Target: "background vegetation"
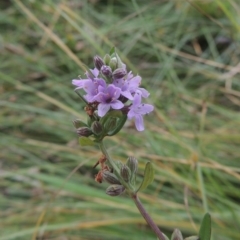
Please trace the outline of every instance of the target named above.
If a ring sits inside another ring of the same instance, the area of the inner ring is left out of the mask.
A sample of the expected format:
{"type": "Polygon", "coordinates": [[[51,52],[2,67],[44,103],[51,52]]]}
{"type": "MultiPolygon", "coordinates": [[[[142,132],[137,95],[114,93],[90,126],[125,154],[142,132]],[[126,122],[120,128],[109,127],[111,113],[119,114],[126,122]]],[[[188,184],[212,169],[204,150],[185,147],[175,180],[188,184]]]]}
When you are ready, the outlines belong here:
{"type": "Polygon", "coordinates": [[[0,174],[0,240],[50,239],[67,240],[84,239],[156,239],[147,226],[134,205],[126,195],[115,198],[107,196],[105,192],[107,185],[94,182],[94,176],[98,170],[92,168],[101,154],[97,148],[80,148],[71,120],[84,117],[83,104],[74,92],[70,81],[80,75],[84,76],[83,63],[93,68],[92,57],[97,54],[103,56],[113,46],[117,46],[118,52],[133,72],[143,77],[142,85],[151,92],[150,103],[155,105],[154,113],[145,118],[146,132],[138,133],[131,121],[119,135],[106,140],[111,154],[116,159],[125,161],[130,154],[136,156],[140,163],[139,176],[142,176],[144,164],[148,161],[153,161],[156,169],[155,182],[139,196],[156,222],[168,236],[176,227],[182,230],[185,237],[196,234],[204,212],[209,211],[213,221],[213,239],[220,240],[239,239],[240,213],[240,161],[240,82],[239,78],[240,66],[240,8],[237,0],[194,1],[180,0],[133,1],[93,0],[89,1],[8,0],[1,1],[0,26],[0,83],[0,163],[1,167],[0,174]]]}

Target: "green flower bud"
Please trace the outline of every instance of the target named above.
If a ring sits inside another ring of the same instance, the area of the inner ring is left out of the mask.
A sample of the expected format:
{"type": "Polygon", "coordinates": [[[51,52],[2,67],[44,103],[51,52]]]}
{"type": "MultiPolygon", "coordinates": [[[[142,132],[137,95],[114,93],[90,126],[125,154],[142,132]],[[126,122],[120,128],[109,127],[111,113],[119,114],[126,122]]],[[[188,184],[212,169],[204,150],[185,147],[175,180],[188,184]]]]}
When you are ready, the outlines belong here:
{"type": "Polygon", "coordinates": [[[112,58],[109,64],[109,65],[113,71],[117,68],[117,60],[114,56],[114,58],[112,58]]]}
{"type": "Polygon", "coordinates": [[[120,57],[119,57],[117,53],[115,53],[115,54],[117,61],[117,68],[124,68],[125,70],[126,66],[122,61],[120,57]]]}
{"type": "Polygon", "coordinates": [[[118,196],[122,194],[125,190],[125,187],[121,185],[116,184],[109,186],[106,190],[106,194],[110,195],[111,196],[118,196]]]}
{"type": "Polygon", "coordinates": [[[73,124],[76,129],[80,128],[81,127],[85,127],[88,125],[79,119],[77,119],[73,121],[73,124]]]}
{"type": "Polygon", "coordinates": [[[103,59],[101,57],[97,56],[95,56],[94,59],[94,64],[97,69],[100,70],[103,65],[105,65],[103,59]]]}
{"type": "Polygon", "coordinates": [[[171,240],[183,240],[183,237],[181,231],[179,229],[175,229],[171,237],[171,240]]]}
{"type": "Polygon", "coordinates": [[[120,173],[125,182],[129,182],[129,181],[131,177],[131,172],[128,166],[124,165],[123,165],[120,170],[120,173]]]}
{"type": "Polygon", "coordinates": [[[87,137],[91,135],[92,135],[92,131],[87,127],[81,127],[76,130],[77,134],[81,137],[87,137]]]}
{"type": "Polygon", "coordinates": [[[111,60],[111,58],[109,54],[106,54],[103,59],[103,60],[105,64],[105,65],[109,65],[109,64],[111,60]]]}
{"type": "Polygon", "coordinates": [[[115,174],[108,171],[103,171],[102,176],[105,181],[111,184],[116,184],[120,185],[120,183],[115,174]]]}
{"type": "Polygon", "coordinates": [[[131,174],[133,175],[137,173],[138,167],[138,162],[136,158],[134,157],[129,157],[126,164],[129,168],[131,170],[131,174]]]}
{"type": "Polygon", "coordinates": [[[91,126],[92,132],[96,135],[100,135],[101,134],[103,129],[102,130],[102,126],[100,122],[96,121],[94,121],[91,126]]]}

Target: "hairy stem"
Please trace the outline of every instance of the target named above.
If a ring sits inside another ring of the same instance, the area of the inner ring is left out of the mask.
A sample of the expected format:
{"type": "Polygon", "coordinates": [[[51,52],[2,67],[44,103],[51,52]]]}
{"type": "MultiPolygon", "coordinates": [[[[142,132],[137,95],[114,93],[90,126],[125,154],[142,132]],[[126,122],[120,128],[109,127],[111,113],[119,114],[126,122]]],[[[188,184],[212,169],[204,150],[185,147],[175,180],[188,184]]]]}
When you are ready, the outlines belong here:
{"type": "Polygon", "coordinates": [[[145,209],[137,195],[137,193],[133,194],[132,193],[131,197],[133,200],[139,211],[148,224],[155,233],[157,236],[159,240],[165,240],[165,238],[163,234],[156,224],[154,222],[150,216],[145,209]]]}

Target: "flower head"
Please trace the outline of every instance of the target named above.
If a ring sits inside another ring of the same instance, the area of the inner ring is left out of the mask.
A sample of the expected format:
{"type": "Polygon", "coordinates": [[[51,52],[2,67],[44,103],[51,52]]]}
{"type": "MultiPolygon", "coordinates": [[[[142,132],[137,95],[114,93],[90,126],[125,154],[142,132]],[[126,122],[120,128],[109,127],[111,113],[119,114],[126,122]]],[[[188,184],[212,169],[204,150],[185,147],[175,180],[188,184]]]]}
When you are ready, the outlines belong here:
{"type": "MultiPolygon", "coordinates": [[[[144,131],[143,115],[150,113],[154,109],[152,105],[141,103],[142,98],[146,98],[149,96],[149,92],[144,88],[140,87],[142,78],[138,75],[134,76],[131,71],[128,72],[125,64],[121,60],[117,53],[114,53],[110,55],[107,54],[103,59],[98,56],[94,56],[94,62],[95,68],[86,72],[86,79],[76,79],[72,80],[72,84],[76,86],[76,89],[82,89],[84,92],[84,97],[88,104],[92,104],[92,111],[98,110],[98,117],[90,121],[99,121],[101,117],[105,116],[107,112],[113,109],[121,109],[123,117],[127,115],[128,119],[134,118],[136,127],[138,131],[144,131]]],[[[123,121],[118,121],[123,123],[123,121]]]]}

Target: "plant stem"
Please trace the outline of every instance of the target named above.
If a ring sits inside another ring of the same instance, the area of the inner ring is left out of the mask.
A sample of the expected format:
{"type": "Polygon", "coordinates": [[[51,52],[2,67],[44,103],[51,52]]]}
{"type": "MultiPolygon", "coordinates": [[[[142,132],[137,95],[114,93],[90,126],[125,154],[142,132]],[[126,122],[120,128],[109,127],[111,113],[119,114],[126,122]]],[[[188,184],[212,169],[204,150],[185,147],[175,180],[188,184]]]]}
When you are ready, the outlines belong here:
{"type": "Polygon", "coordinates": [[[81,99],[81,100],[87,104],[88,104],[88,103],[82,95],[75,89],[74,91],[81,99]]]}
{"type": "Polygon", "coordinates": [[[139,211],[148,224],[155,233],[160,240],[165,240],[165,238],[163,234],[156,224],[154,222],[150,216],[145,209],[137,195],[137,193],[135,193],[131,195],[131,197],[133,200],[139,211]]]}
{"type": "Polygon", "coordinates": [[[113,168],[115,174],[119,180],[122,184],[123,185],[127,188],[129,187],[127,183],[126,182],[122,180],[122,178],[120,174],[120,172],[117,166],[113,160],[112,160],[107,151],[104,145],[103,141],[102,140],[99,144],[99,146],[102,152],[105,156],[109,165],[113,168]]]}
{"type": "Polygon", "coordinates": [[[159,240],[165,240],[165,238],[163,234],[158,227],[154,222],[150,216],[145,209],[137,195],[138,194],[134,192],[133,188],[130,187],[128,183],[127,183],[122,179],[121,175],[117,166],[111,158],[108,153],[103,143],[103,141],[102,140],[99,144],[99,146],[102,152],[106,157],[109,164],[110,164],[119,180],[126,188],[129,194],[130,195],[141,214],[151,228],[155,233],[157,236],[159,240]]]}

